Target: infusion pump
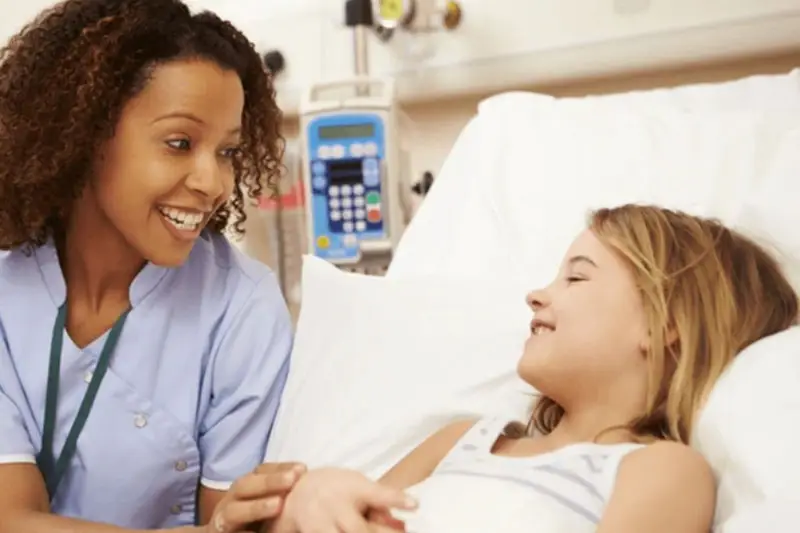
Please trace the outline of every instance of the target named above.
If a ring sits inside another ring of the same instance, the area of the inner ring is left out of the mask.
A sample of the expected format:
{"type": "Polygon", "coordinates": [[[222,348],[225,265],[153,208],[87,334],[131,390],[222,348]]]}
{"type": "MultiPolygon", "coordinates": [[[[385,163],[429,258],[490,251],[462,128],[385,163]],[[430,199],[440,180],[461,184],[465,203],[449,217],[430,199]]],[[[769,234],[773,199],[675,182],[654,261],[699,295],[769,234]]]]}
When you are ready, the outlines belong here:
{"type": "Polygon", "coordinates": [[[300,105],[303,148],[303,172],[307,195],[307,220],[309,253],[339,265],[348,266],[389,263],[392,251],[400,238],[404,225],[402,203],[403,180],[393,82],[389,80],[357,78],[346,81],[319,84],[310,88],[300,105]]]}

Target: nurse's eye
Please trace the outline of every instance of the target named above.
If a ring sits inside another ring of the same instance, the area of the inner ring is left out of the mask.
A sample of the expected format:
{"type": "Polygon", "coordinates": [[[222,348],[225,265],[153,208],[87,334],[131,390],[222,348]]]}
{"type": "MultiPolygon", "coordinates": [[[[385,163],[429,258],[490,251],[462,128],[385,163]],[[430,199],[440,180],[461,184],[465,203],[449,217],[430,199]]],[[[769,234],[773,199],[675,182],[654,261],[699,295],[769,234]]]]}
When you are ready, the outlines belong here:
{"type": "Polygon", "coordinates": [[[182,151],[188,151],[191,147],[191,143],[189,139],[181,138],[183,139],[173,139],[166,141],[166,145],[175,150],[182,151]]]}
{"type": "Polygon", "coordinates": [[[232,159],[236,157],[241,153],[241,149],[238,147],[233,147],[222,150],[221,154],[224,158],[228,159],[232,159]]]}
{"type": "Polygon", "coordinates": [[[578,276],[567,276],[567,281],[569,284],[586,280],[586,278],[578,276]]]}

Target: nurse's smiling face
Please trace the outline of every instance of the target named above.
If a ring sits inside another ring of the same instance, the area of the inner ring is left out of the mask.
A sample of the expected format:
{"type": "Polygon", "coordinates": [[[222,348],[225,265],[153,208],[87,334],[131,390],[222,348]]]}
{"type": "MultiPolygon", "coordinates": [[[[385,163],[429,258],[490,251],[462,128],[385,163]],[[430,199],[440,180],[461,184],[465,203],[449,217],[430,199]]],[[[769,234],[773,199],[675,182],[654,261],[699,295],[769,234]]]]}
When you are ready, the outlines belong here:
{"type": "Polygon", "coordinates": [[[89,191],[99,212],[130,247],[146,260],[162,266],[178,266],[186,259],[194,242],[214,212],[230,198],[235,184],[234,159],[238,154],[245,98],[240,78],[235,71],[223,69],[213,62],[200,60],[181,60],[154,67],[145,87],[124,106],[112,138],[100,150],[89,191]]]}

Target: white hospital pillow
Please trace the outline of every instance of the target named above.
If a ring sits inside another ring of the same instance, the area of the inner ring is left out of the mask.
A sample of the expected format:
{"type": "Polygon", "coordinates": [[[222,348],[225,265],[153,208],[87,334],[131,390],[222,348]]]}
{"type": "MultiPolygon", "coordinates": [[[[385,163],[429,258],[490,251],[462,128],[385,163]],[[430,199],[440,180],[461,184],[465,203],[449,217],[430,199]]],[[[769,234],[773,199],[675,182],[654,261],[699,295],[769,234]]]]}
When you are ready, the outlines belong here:
{"type": "Polygon", "coordinates": [[[499,218],[487,194],[503,164],[504,144],[495,134],[493,117],[477,116],[464,128],[443,166],[439,177],[405,231],[395,253],[387,276],[422,277],[431,274],[465,278],[487,275],[494,265],[503,265],[512,261],[502,243],[503,234],[499,225],[499,218]]]}
{"type": "Polygon", "coordinates": [[[288,380],[265,459],[270,460],[300,460],[314,466],[333,465],[354,468],[378,477],[426,437],[455,419],[493,414],[524,417],[532,401],[531,390],[516,376],[516,365],[526,339],[531,316],[525,304],[524,294],[501,283],[434,279],[397,280],[346,273],[315,257],[303,258],[303,299],[288,380]]]}
{"type": "Polygon", "coordinates": [[[584,228],[589,210],[629,203],[653,203],[731,222],[736,220],[752,183],[768,172],[780,146],[787,145],[800,116],[800,111],[777,113],[738,111],[693,113],[665,109],[649,111],[553,107],[538,109],[495,109],[496,113],[476,117],[458,141],[437,180],[402,239],[388,277],[410,277],[422,275],[487,277],[500,276],[528,289],[549,282],[572,239],[584,228]]]}
{"type": "MultiPolygon", "coordinates": [[[[699,215],[718,218],[727,223],[735,221],[755,179],[762,179],[776,156],[776,148],[789,143],[800,118],[800,108],[793,113],[752,113],[748,112],[692,113],[677,111],[591,111],[577,108],[569,112],[559,111],[539,112],[535,126],[519,125],[518,133],[509,137],[502,148],[505,172],[496,177],[494,185],[487,194],[499,218],[498,229],[504,236],[496,242],[505,244],[514,260],[506,268],[509,276],[522,276],[529,286],[540,286],[552,280],[560,260],[574,237],[585,228],[587,214],[594,209],[630,203],[651,203],[699,215]]],[[[800,165],[795,164],[795,176],[800,172],[800,165]]]]}
{"type": "MultiPolygon", "coordinates": [[[[504,93],[481,102],[479,111],[459,137],[429,193],[403,237],[387,276],[408,277],[432,274],[454,276],[492,275],[499,263],[511,279],[533,284],[550,274],[531,275],[530,265],[518,261],[515,248],[522,232],[528,232],[533,221],[550,220],[543,230],[567,233],[580,227],[588,208],[628,201],[659,202],[701,213],[728,216],[734,210],[746,183],[761,173],[781,127],[785,114],[797,116],[800,105],[800,69],[783,76],[757,76],[720,84],[708,84],[595,97],[559,99],[531,93],[504,93]],[[513,208],[512,217],[529,217],[523,226],[510,228],[515,237],[510,239],[505,215],[513,208]],[[542,200],[554,188],[572,193],[567,203],[565,198],[542,200]],[[536,190],[537,205],[529,190],[536,190]]],[[[555,265],[560,252],[564,235],[556,239],[561,245],[539,249],[528,242],[527,251],[548,259],[550,268],[555,265]]]]}
{"type": "MultiPolygon", "coordinates": [[[[797,424],[800,415],[800,327],[794,327],[753,344],[742,352],[716,385],[699,417],[693,437],[693,446],[701,452],[710,463],[718,479],[718,499],[715,525],[723,524],[767,502],[781,502],[793,499],[800,504],[797,489],[800,484],[800,462],[797,457],[800,446],[800,429],[797,424]]],[[[765,527],[758,530],[773,531],[765,527]]]]}
{"type": "Polygon", "coordinates": [[[795,290],[800,291],[800,221],[800,138],[800,118],[795,117],[792,129],[786,133],[772,149],[770,156],[760,167],[761,178],[752,183],[734,219],[734,226],[777,251],[779,259],[785,271],[792,282],[795,290]]]}

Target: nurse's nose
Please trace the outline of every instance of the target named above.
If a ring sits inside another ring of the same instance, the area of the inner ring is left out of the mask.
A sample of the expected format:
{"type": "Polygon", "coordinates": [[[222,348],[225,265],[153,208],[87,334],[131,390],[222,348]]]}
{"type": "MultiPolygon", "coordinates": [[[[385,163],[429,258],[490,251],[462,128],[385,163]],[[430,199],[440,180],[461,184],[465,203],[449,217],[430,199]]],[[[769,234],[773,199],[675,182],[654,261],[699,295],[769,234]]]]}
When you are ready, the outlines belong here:
{"type": "Polygon", "coordinates": [[[212,154],[198,154],[193,171],[188,178],[186,182],[187,186],[193,191],[198,193],[215,202],[224,194],[225,186],[224,182],[226,170],[222,167],[223,163],[219,159],[216,153],[212,154]]]}

